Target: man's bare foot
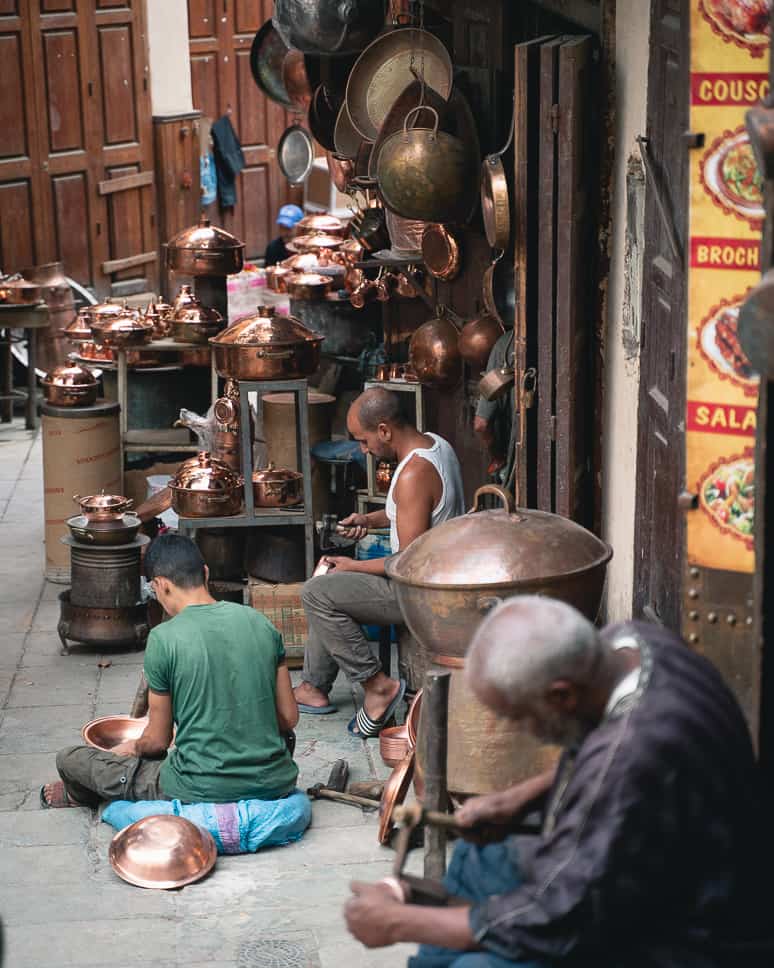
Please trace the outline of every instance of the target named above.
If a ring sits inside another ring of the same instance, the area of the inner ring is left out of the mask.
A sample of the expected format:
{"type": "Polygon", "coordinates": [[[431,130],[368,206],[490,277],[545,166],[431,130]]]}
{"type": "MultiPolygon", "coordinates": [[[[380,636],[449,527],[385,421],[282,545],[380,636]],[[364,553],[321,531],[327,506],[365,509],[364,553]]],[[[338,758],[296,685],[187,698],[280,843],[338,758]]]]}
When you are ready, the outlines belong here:
{"type": "Polygon", "coordinates": [[[296,702],[309,706],[322,708],[330,705],[328,696],[319,689],[307,682],[303,682],[293,689],[296,702]]]}
{"type": "Polygon", "coordinates": [[[363,707],[371,720],[380,720],[400,690],[400,681],[386,676],[382,671],[363,683],[365,695],[363,707]]]}
{"type": "Polygon", "coordinates": [[[44,785],[41,789],[40,794],[41,807],[45,809],[75,807],[80,806],[80,804],[73,800],[67,793],[61,780],[58,780],[44,785]]]}

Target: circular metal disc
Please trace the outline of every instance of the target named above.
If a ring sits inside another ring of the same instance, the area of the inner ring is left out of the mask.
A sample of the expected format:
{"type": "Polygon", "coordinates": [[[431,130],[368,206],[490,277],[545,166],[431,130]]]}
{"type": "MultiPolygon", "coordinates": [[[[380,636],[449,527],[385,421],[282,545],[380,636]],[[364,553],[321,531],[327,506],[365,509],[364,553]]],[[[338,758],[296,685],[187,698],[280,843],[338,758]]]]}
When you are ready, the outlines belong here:
{"type": "Polygon", "coordinates": [[[277,157],[279,166],[282,172],[292,185],[299,184],[304,182],[308,177],[314,161],[314,148],[311,136],[301,125],[291,125],[283,134],[280,139],[277,150],[277,157]]]}

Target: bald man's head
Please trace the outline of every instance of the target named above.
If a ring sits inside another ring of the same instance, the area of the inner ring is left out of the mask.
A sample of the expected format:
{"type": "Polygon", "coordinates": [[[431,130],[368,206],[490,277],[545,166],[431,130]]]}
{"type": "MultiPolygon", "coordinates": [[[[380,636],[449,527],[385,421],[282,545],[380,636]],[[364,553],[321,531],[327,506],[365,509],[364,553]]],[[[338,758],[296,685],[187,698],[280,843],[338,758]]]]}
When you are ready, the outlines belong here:
{"type": "Polygon", "coordinates": [[[476,631],[466,658],[466,678],[480,701],[503,715],[522,722],[528,730],[542,740],[568,745],[589,730],[589,723],[580,721],[580,697],[595,684],[610,648],[600,637],[595,627],[575,609],[565,603],[546,597],[524,595],[506,600],[487,616],[476,631]],[[570,702],[564,703],[563,696],[570,696],[570,702]]]}
{"type": "Polygon", "coordinates": [[[383,388],[375,387],[366,390],[354,400],[349,409],[347,420],[347,428],[353,439],[359,442],[364,452],[369,452],[380,459],[393,460],[395,456],[393,444],[393,434],[406,426],[407,422],[402,412],[400,394],[383,388]]]}

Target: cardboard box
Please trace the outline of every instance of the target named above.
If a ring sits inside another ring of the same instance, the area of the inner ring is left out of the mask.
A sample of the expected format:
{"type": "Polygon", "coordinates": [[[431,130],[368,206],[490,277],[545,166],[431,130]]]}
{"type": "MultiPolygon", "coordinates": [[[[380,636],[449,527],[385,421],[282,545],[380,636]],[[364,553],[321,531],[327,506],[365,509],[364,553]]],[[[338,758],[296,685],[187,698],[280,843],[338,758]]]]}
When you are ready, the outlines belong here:
{"type": "Polygon", "coordinates": [[[303,664],[304,649],[308,632],[306,617],[301,600],[301,592],[304,582],[281,584],[270,583],[251,578],[249,584],[249,600],[252,607],[263,613],[282,634],[289,668],[300,668],[303,664]]]}

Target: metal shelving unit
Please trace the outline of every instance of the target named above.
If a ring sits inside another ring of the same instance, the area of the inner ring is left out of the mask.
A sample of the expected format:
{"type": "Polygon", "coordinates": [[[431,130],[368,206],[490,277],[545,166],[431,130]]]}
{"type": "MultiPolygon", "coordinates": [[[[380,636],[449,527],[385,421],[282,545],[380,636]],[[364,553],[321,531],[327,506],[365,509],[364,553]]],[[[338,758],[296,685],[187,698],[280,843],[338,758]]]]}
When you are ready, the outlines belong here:
{"type": "MultiPolygon", "coordinates": [[[[415,425],[418,431],[424,432],[426,428],[425,423],[424,387],[416,381],[398,380],[383,381],[367,380],[364,384],[364,389],[378,387],[397,392],[410,393],[414,395],[415,405],[415,425]]],[[[368,503],[377,504],[385,502],[385,495],[379,493],[376,488],[376,461],[370,453],[366,455],[367,485],[365,493],[368,498],[368,503]]],[[[360,497],[358,501],[360,506],[360,497]]]]}
{"type": "Polygon", "coordinates": [[[296,439],[298,462],[303,478],[304,505],[300,509],[286,508],[255,508],[251,472],[245,473],[244,494],[244,511],[237,515],[208,518],[191,518],[179,517],[178,528],[181,533],[192,535],[199,528],[245,527],[291,525],[304,527],[306,574],[310,578],[314,567],[314,518],[312,504],[311,460],[309,442],[308,393],[308,382],[304,380],[262,381],[240,381],[240,435],[242,451],[242,466],[247,469],[252,468],[252,444],[249,421],[249,394],[254,392],[260,395],[277,392],[291,392],[295,395],[296,439]]]}

